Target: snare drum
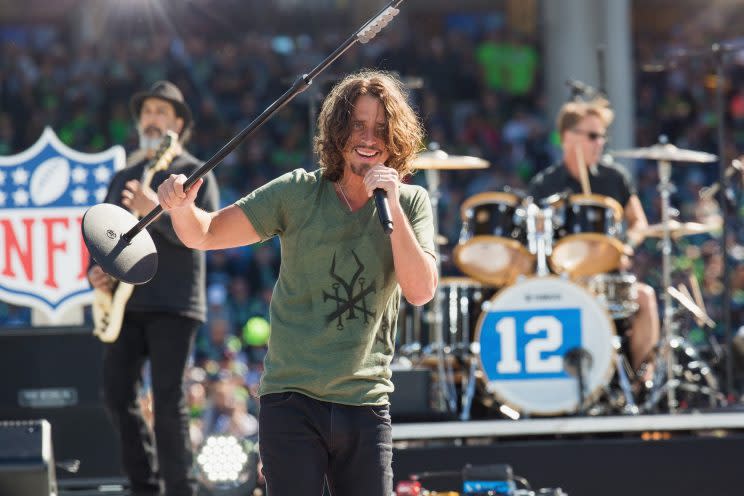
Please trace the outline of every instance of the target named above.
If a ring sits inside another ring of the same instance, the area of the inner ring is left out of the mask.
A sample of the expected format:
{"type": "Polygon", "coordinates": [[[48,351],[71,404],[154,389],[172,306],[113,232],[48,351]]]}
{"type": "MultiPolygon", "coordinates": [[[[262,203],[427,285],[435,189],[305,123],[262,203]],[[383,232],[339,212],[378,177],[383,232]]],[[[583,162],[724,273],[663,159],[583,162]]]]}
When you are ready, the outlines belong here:
{"type": "Polygon", "coordinates": [[[516,194],[504,192],[488,192],[478,194],[466,199],[461,208],[462,228],[458,245],[454,249],[454,261],[462,272],[473,278],[488,284],[500,286],[512,283],[520,275],[533,273],[535,258],[527,248],[527,238],[523,215],[519,212],[522,199],[516,194]]]}
{"type": "Polygon", "coordinates": [[[623,273],[612,273],[608,274],[597,274],[586,279],[586,286],[589,291],[597,297],[599,301],[609,312],[613,319],[617,320],[627,318],[635,314],[638,310],[636,278],[633,274],[623,273]]]}
{"type": "Polygon", "coordinates": [[[573,278],[612,271],[619,267],[624,246],[619,238],[622,232],[623,207],[615,200],[607,196],[592,194],[577,194],[557,203],[552,206],[555,211],[553,218],[555,243],[549,261],[552,271],[559,273],[566,273],[573,278]]]}
{"type": "MultiPolygon", "coordinates": [[[[441,342],[448,351],[458,351],[468,352],[475,337],[476,324],[483,304],[495,293],[496,289],[466,277],[442,277],[437,288],[439,314],[442,324],[442,333],[441,342]]],[[[434,333],[433,323],[436,316],[433,302],[423,307],[415,307],[402,300],[398,321],[399,325],[398,338],[399,352],[404,355],[422,351],[427,347],[435,347],[440,340],[434,333]]]]}
{"type": "Polygon", "coordinates": [[[523,414],[536,415],[570,414],[577,411],[580,406],[578,379],[571,374],[576,372],[564,364],[564,355],[580,351],[588,357],[583,375],[585,406],[597,398],[614,373],[615,355],[615,329],[613,321],[594,296],[577,284],[555,277],[534,277],[520,282],[501,291],[485,305],[478,322],[477,335],[478,347],[477,356],[487,380],[487,390],[499,401],[523,414]]]}

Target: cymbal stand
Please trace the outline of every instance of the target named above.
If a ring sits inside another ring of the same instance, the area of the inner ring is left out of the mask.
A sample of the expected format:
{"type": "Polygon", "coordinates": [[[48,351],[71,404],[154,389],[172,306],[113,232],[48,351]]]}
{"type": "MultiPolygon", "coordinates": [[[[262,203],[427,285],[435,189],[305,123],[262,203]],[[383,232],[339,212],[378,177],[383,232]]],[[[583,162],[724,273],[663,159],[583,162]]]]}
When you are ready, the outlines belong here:
{"type": "Polygon", "coordinates": [[[662,274],[663,304],[664,310],[661,331],[662,355],[666,356],[667,403],[670,413],[674,413],[677,407],[675,391],[677,385],[674,379],[675,356],[672,347],[673,335],[672,331],[673,315],[672,298],[667,288],[671,287],[671,252],[672,248],[670,226],[670,196],[676,190],[670,180],[671,176],[671,161],[659,160],[658,165],[658,171],[660,183],[658,187],[661,197],[662,249],[662,274]]]}
{"type": "MultiPolygon", "coordinates": [[[[457,409],[454,385],[453,372],[445,359],[445,345],[443,335],[443,318],[441,306],[441,294],[439,288],[437,288],[432,299],[429,304],[431,309],[427,314],[430,332],[433,338],[423,353],[436,353],[437,359],[437,376],[439,392],[439,404],[441,409],[454,413],[457,409]]],[[[425,169],[425,175],[432,208],[433,224],[435,236],[439,233],[438,206],[440,195],[439,187],[440,183],[438,169],[425,169]]],[[[441,274],[441,254],[437,243],[435,241],[434,246],[436,257],[436,266],[437,274],[441,274]]]]}

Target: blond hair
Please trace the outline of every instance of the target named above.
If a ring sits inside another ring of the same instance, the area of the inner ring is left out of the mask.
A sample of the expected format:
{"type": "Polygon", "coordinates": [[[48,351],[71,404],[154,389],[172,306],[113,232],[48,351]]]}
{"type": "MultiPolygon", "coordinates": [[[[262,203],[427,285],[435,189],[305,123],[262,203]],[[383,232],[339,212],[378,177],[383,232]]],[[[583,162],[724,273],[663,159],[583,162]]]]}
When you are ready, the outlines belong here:
{"type": "Polygon", "coordinates": [[[614,118],[614,113],[609,105],[609,101],[603,98],[598,98],[590,101],[573,101],[565,103],[561,108],[558,114],[556,122],[559,135],[562,138],[564,132],[575,128],[581,120],[588,116],[595,116],[599,118],[605,127],[609,127],[614,118]]]}

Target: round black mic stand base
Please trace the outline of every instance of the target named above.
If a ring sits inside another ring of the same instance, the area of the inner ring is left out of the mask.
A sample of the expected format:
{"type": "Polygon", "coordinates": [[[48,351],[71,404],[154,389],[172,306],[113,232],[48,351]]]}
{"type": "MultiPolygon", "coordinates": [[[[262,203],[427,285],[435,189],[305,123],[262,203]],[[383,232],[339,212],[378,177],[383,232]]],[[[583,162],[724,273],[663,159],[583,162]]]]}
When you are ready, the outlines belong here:
{"type": "Polygon", "coordinates": [[[108,274],[121,281],[132,284],[142,284],[150,281],[157,271],[158,257],[154,243],[149,233],[143,229],[130,239],[124,236],[137,224],[138,219],[128,211],[118,206],[111,204],[103,203],[94,206],[87,210],[83,217],[82,224],[82,235],[92,258],[108,274]]]}

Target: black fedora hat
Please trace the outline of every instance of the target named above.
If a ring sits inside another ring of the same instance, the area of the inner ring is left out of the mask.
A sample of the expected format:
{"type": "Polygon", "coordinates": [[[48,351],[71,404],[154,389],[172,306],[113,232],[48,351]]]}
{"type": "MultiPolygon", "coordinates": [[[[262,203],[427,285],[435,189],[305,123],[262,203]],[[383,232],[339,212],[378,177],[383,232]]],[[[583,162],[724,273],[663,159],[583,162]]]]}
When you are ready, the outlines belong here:
{"type": "Polygon", "coordinates": [[[130,110],[135,120],[138,120],[144,100],[148,98],[156,98],[164,100],[172,104],[175,109],[176,115],[184,120],[184,126],[181,134],[189,130],[192,124],[192,114],[190,109],[186,104],[182,93],[176,85],[168,81],[157,81],[152,85],[148,91],[144,91],[134,94],[130,100],[130,110]]]}

